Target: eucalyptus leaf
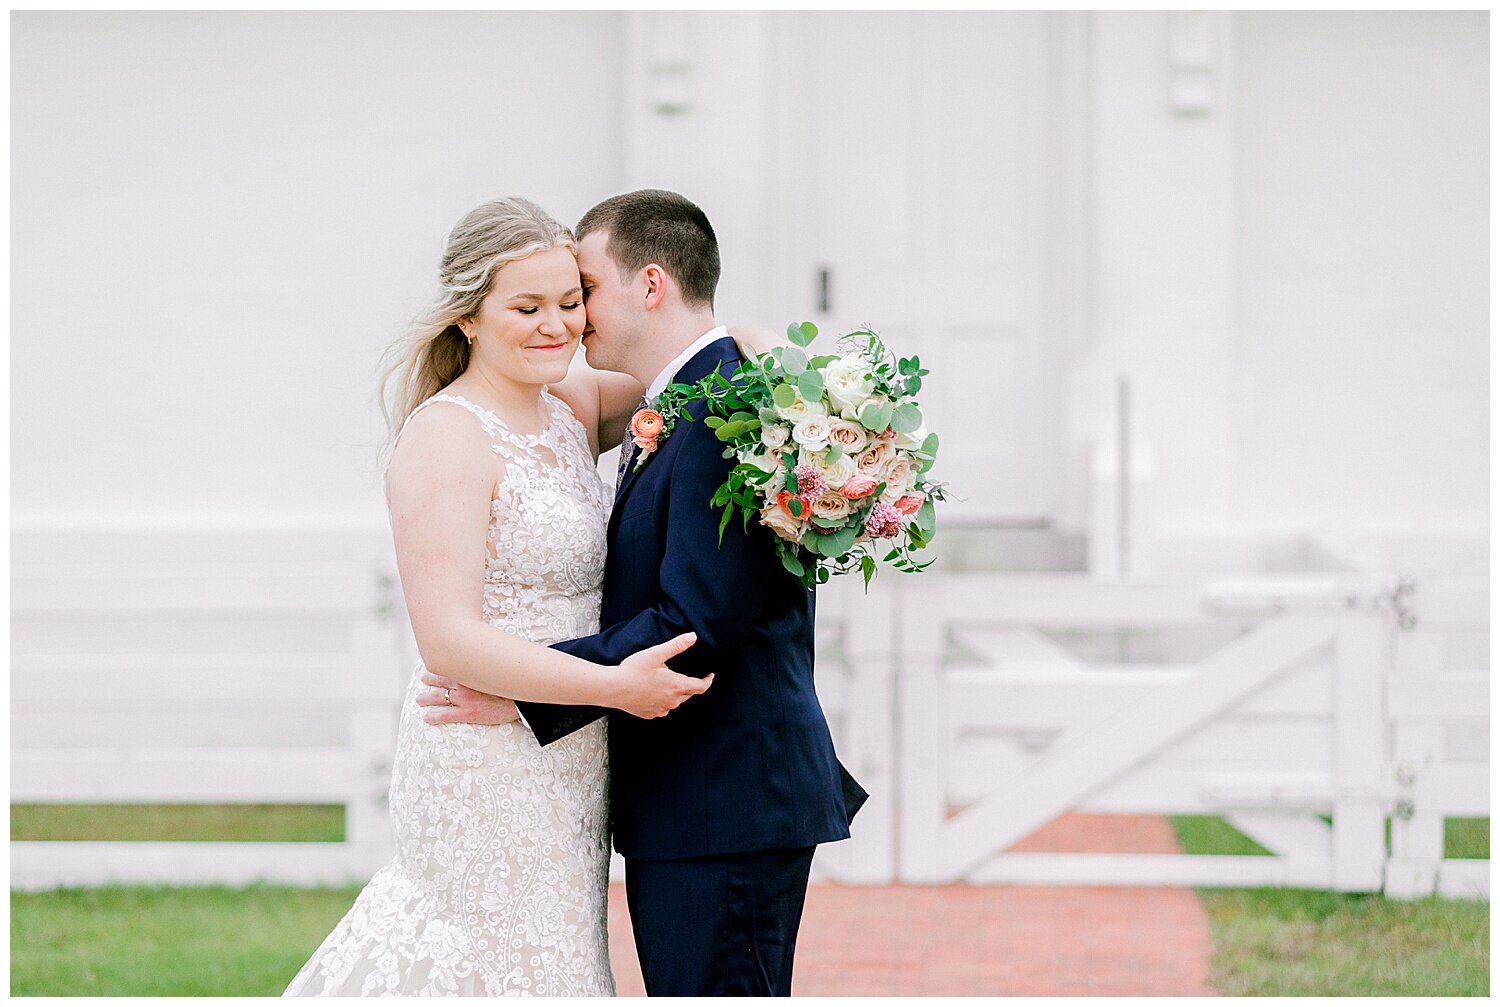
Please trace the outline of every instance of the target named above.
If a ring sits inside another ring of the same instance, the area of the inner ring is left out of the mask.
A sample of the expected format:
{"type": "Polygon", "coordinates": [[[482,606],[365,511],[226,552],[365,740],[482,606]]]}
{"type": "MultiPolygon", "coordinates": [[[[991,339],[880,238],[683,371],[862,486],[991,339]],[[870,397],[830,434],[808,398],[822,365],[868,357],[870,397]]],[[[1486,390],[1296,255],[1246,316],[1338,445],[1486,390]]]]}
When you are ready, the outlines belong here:
{"type": "Polygon", "coordinates": [[[817,402],[823,394],[824,388],[824,380],[822,374],[815,370],[809,369],[798,375],[797,384],[804,398],[811,402],[817,402]]]}
{"type": "Polygon", "coordinates": [[[805,575],[805,567],[796,556],[792,549],[788,549],[787,551],[781,552],[781,560],[783,567],[796,576],[801,577],[805,575]]]}
{"type": "Polygon", "coordinates": [[[869,402],[861,410],[859,416],[860,423],[872,432],[881,433],[891,424],[893,409],[890,403],[869,402]]]}
{"type": "Polygon", "coordinates": [[[808,367],[808,357],[804,351],[796,347],[786,347],[782,359],[782,365],[788,375],[794,376],[803,373],[808,367]]]}
{"type": "Polygon", "coordinates": [[[810,339],[803,330],[800,325],[793,323],[787,327],[787,335],[789,340],[796,346],[806,346],[810,339]]]}
{"type": "Polygon", "coordinates": [[[790,408],[796,402],[796,391],[792,385],[784,383],[776,386],[772,393],[772,398],[775,405],[781,408],[790,408]]]}
{"type": "Polygon", "coordinates": [[[935,508],[931,500],[926,500],[918,511],[917,518],[915,524],[924,534],[924,539],[935,530],[935,508]]]}
{"type": "Polygon", "coordinates": [[[822,537],[821,549],[825,556],[836,557],[846,554],[853,545],[858,532],[854,527],[848,527],[822,537]]]}
{"type": "Polygon", "coordinates": [[[890,425],[899,433],[909,433],[918,429],[922,424],[922,417],[919,407],[913,403],[903,403],[894,407],[890,421],[890,425]]]}

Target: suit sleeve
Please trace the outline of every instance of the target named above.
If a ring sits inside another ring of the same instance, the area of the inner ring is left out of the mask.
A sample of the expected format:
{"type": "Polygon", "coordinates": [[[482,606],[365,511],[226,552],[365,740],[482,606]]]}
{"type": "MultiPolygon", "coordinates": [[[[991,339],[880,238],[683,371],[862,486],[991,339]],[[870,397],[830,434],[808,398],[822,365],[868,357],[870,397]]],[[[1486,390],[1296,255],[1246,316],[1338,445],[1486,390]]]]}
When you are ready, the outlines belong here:
{"type": "MultiPolygon", "coordinates": [[[[714,493],[724,482],[734,461],[723,457],[723,446],[694,412],[695,422],[678,424],[673,435],[684,439],[674,460],[666,495],[668,511],[658,602],[631,619],[587,637],[555,644],[554,648],[598,664],[616,665],[633,653],[690,631],[698,634],[697,644],[671,661],[670,666],[681,674],[702,677],[724,666],[723,655],[734,653],[759,618],[772,577],[781,569],[769,531],[752,518],[747,530],[738,515],[732,517],[719,544],[718,528],[722,511],[709,505],[714,493]]],[[[609,711],[598,707],[519,703],[519,707],[543,746],[588,724],[609,711]]]]}

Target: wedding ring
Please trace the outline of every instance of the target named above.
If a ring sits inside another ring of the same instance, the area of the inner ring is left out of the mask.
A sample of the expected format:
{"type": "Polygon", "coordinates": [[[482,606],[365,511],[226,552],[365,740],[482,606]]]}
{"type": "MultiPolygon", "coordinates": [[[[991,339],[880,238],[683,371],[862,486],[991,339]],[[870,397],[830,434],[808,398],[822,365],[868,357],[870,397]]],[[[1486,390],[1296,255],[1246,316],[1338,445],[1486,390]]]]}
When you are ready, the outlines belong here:
{"type": "Polygon", "coordinates": [[[451,696],[451,687],[444,689],[445,704],[449,706],[454,706],[451,696]]]}

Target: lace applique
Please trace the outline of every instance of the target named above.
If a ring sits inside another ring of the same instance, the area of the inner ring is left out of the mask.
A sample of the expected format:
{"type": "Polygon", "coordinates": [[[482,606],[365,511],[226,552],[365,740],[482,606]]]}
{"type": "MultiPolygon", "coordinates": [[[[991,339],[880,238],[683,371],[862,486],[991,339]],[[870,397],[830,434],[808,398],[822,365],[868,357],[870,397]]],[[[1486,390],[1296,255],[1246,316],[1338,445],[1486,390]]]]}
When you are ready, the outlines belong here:
{"type": "MultiPolygon", "coordinates": [[[[417,666],[403,704],[389,796],[397,840],[397,856],[374,876],[342,920],[290,984],[284,995],[614,995],[606,932],[609,861],[607,727],[603,719],[542,749],[524,725],[427,725],[415,700],[423,667],[417,666]]],[[[504,466],[492,503],[484,588],[484,617],[491,625],[534,643],[548,644],[597,632],[610,498],[595,468],[585,432],[566,405],[544,390],[551,421],[540,435],[513,434],[494,413],[458,396],[436,395],[421,405],[443,400],[465,407],[480,420],[504,466]]]]}

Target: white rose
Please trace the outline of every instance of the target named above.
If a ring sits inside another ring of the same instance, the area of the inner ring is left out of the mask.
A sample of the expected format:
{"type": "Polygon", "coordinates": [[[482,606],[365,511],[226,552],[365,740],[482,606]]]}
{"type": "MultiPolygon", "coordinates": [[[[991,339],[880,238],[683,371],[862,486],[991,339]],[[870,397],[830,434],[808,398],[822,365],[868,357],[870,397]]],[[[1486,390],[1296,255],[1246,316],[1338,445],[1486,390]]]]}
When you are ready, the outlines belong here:
{"type": "Polygon", "coordinates": [[[774,406],[778,415],[794,424],[815,416],[827,416],[826,412],[820,401],[814,402],[808,400],[794,387],[795,398],[793,404],[786,407],[774,406]]]}
{"type": "Polygon", "coordinates": [[[847,454],[839,456],[837,461],[830,463],[823,462],[818,465],[823,473],[830,487],[836,489],[842,487],[847,480],[857,473],[858,467],[853,457],[847,454]]]}
{"type": "Polygon", "coordinates": [[[875,383],[868,375],[869,365],[857,358],[839,357],[828,364],[823,370],[826,393],[831,403],[846,417],[851,417],[874,391],[875,383]]]}
{"type": "Polygon", "coordinates": [[[795,441],[809,451],[820,451],[828,448],[829,420],[826,415],[815,415],[798,422],[792,431],[792,436],[795,441]]]}
{"type": "Polygon", "coordinates": [[[762,426],[761,441],[764,446],[774,451],[784,447],[790,435],[789,428],[776,424],[766,424],[762,426]]]}
{"type": "Polygon", "coordinates": [[[774,452],[747,452],[740,452],[738,457],[741,462],[750,464],[764,471],[774,473],[783,468],[780,455],[774,452]]]}

